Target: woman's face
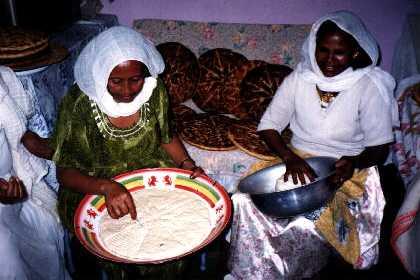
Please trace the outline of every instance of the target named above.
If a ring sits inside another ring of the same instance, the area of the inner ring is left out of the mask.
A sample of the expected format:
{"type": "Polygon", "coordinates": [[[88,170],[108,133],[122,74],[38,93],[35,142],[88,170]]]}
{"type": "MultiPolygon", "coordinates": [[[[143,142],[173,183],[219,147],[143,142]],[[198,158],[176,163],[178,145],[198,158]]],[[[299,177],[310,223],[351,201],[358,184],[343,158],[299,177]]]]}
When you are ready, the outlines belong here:
{"type": "Polygon", "coordinates": [[[315,55],[316,61],[318,65],[324,76],[328,77],[332,77],[338,75],[346,69],[351,66],[355,52],[354,48],[349,41],[342,33],[338,32],[331,33],[327,33],[323,36],[317,40],[315,55]]]}
{"type": "Polygon", "coordinates": [[[143,88],[145,76],[145,70],[146,68],[144,64],[138,61],[132,60],[128,60],[116,66],[112,71],[108,79],[107,88],[109,92],[113,98],[117,103],[128,103],[132,102],[141,90],[143,88]]]}

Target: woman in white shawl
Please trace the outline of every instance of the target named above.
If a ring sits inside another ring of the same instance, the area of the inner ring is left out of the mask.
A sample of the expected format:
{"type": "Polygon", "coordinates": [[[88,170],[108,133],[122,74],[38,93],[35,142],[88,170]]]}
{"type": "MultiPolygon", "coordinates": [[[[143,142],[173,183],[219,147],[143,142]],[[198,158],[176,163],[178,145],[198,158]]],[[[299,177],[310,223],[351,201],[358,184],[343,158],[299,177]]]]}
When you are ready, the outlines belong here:
{"type": "MultiPolygon", "coordinates": [[[[76,83],[62,101],[56,127],[51,139],[51,148],[55,151],[53,158],[57,166],[57,175],[60,186],[58,209],[63,223],[69,231],[73,232],[73,221],[76,209],[85,194],[97,194],[104,195],[108,212],[112,218],[116,219],[128,214],[135,220],[137,214],[132,197],[126,189],[111,179],[118,174],[136,169],[175,166],[192,171],[192,177],[202,174],[203,170],[195,165],[194,161],[190,158],[180,140],[172,131],[168,115],[169,102],[164,85],[157,77],[164,69],[163,59],[153,44],[139,33],[127,27],[118,26],[108,29],[92,39],[82,51],[75,65],[75,77],[76,83]]],[[[86,257],[77,259],[85,264],[89,257],[96,263],[101,263],[111,279],[125,279],[130,277],[134,279],[162,279],[177,278],[182,271],[183,261],[166,264],[150,266],[132,266],[103,261],[84,250],[79,243],[78,248],[86,257]]],[[[95,269],[87,269],[84,273],[90,272],[95,269]]],[[[89,277],[82,273],[79,277],[89,277]]]]}
{"type": "Polygon", "coordinates": [[[366,268],[377,262],[380,227],[385,200],[382,193],[377,169],[373,166],[383,164],[387,157],[389,145],[394,139],[392,126],[398,122],[397,107],[392,93],[395,83],[391,76],[377,67],[379,52],[376,42],[359,18],[350,12],[342,11],[324,16],[313,24],[311,31],[302,48],[303,59],[296,68],[284,81],[277,91],[260,122],[258,131],[270,148],[277,153],[286,166],[285,181],[292,180],[295,184],[313,180],[316,176],[306,162],[302,159],[302,155],[328,156],[337,158],[334,181],[341,186],[332,204],[316,215],[300,216],[290,220],[280,220],[265,216],[255,208],[247,195],[235,194],[232,198],[234,205],[230,264],[231,274],[237,279],[298,279],[311,276],[325,266],[329,254],[328,243],[334,247],[342,257],[356,268],[366,268]],[[292,149],[285,145],[280,136],[288,124],[293,132],[292,149]]]}
{"type": "Polygon", "coordinates": [[[56,209],[56,193],[48,187],[44,180],[48,168],[45,161],[31,155],[21,143],[21,139],[26,130],[27,119],[33,110],[32,101],[10,68],[0,66],[0,241],[0,279],[69,279],[64,262],[63,230],[59,221],[56,209]]]}

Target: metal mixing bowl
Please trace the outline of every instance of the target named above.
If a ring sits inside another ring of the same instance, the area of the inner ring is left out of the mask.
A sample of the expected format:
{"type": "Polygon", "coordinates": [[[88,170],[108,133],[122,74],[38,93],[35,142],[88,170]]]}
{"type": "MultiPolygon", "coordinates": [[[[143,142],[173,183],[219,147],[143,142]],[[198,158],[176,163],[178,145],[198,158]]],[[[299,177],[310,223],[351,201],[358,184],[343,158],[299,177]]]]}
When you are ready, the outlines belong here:
{"type": "Polygon", "coordinates": [[[285,173],[286,167],[283,163],[272,166],[261,170],[251,175],[246,177],[240,181],[238,188],[241,192],[250,194],[251,199],[259,210],[265,214],[282,218],[292,217],[297,215],[317,209],[325,205],[333,196],[338,188],[338,186],[332,183],[330,179],[335,170],[334,164],[337,159],[330,157],[312,157],[305,160],[313,169],[318,176],[315,181],[303,186],[291,190],[276,192],[275,189],[276,181],[285,173]]]}

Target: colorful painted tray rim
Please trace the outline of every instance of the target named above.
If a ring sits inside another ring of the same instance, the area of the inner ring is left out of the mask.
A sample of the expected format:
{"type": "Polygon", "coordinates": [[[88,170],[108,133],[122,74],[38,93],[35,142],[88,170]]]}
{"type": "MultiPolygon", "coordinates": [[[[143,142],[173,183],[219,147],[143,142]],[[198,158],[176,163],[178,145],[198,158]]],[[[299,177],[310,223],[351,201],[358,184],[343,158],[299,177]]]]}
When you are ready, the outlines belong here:
{"type": "Polygon", "coordinates": [[[114,177],[113,179],[122,183],[130,192],[142,189],[147,185],[150,187],[150,176],[148,182],[145,182],[146,177],[154,174],[158,174],[166,172],[176,175],[174,182],[171,182],[173,187],[193,192],[205,200],[216,213],[216,223],[206,240],[194,248],[180,255],[164,259],[152,260],[137,260],[125,259],[108,252],[97,239],[99,238],[93,229],[88,228],[94,226],[86,219],[82,221],[82,217],[86,216],[84,212],[87,212],[89,217],[93,216],[93,220],[99,212],[106,211],[105,201],[103,197],[98,195],[86,195],[77,208],[74,220],[74,224],[76,236],[85,248],[93,254],[101,258],[117,262],[142,264],[153,263],[155,264],[178,259],[195,252],[206,246],[214,240],[225,228],[229,222],[231,216],[232,208],[231,201],[228,194],[222,186],[207,176],[200,176],[195,179],[190,179],[191,171],[175,168],[149,168],[130,171],[114,177]]]}

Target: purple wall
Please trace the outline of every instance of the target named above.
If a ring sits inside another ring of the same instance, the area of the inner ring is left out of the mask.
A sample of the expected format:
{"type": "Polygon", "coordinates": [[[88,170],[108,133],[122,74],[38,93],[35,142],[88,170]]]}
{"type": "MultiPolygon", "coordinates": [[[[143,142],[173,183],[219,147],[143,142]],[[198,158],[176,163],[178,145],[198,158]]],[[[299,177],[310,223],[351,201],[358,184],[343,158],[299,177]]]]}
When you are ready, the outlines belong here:
{"type": "Polygon", "coordinates": [[[391,67],[393,50],[402,29],[406,13],[411,12],[420,12],[420,2],[416,0],[289,0],[197,0],[115,0],[111,3],[107,0],[101,0],[104,5],[103,13],[111,13],[117,15],[121,24],[131,26],[134,19],[147,18],[170,19],[201,21],[232,22],[245,23],[311,23],[328,12],[345,9],[352,11],[359,15],[378,41],[383,55],[382,67],[389,71],[391,67]]]}

